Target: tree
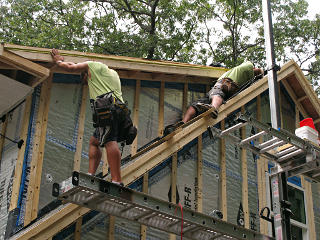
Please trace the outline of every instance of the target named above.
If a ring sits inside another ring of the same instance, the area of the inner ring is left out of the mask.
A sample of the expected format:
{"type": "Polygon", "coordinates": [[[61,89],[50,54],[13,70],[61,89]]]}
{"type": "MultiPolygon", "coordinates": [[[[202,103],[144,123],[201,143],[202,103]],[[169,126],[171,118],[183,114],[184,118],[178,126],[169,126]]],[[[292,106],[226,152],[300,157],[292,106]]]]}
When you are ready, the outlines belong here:
{"type": "MultiPolygon", "coordinates": [[[[262,0],[114,0],[89,0],[85,1],[73,0],[68,1],[56,0],[3,0],[0,4],[0,40],[7,42],[31,46],[66,49],[146,58],[151,59],[171,60],[203,64],[209,64],[213,61],[222,63],[226,67],[234,67],[247,59],[253,61],[257,66],[265,67],[265,55],[262,14],[262,0]]],[[[307,0],[271,0],[271,4],[273,15],[274,35],[277,63],[281,65],[289,59],[294,58],[315,86],[320,75],[319,44],[319,30],[320,16],[313,20],[307,18],[307,0]]]]}
{"type": "MultiPolygon", "coordinates": [[[[208,62],[208,57],[212,56],[214,62],[219,62],[228,67],[233,67],[241,63],[244,59],[248,59],[252,61],[257,65],[264,67],[266,66],[265,59],[264,37],[261,0],[217,0],[212,4],[207,3],[202,6],[206,24],[203,29],[204,35],[203,43],[205,51],[201,57],[208,62]]],[[[306,19],[308,3],[304,0],[293,1],[291,0],[272,0],[271,4],[273,16],[274,37],[275,45],[275,52],[277,63],[281,65],[292,58],[297,62],[313,84],[316,85],[320,75],[319,68],[319,43],[320,39],[319,24],[319,16],[314,20],[306,19]]]]}

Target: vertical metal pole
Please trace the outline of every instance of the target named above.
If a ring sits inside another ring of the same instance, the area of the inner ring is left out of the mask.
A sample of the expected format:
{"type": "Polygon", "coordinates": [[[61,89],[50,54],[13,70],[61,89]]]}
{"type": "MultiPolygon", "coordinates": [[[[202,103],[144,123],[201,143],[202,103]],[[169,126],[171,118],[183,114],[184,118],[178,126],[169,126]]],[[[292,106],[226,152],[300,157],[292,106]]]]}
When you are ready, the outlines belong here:
{"type": "Polygon", "coordinates": [[[266,54],[268,74],[269,96],[270,102],[271,122],[273,128],[277,129],[281,127],[280,110],[278,103],[279,103],[279,96],[278,91],[277,76],[275,66],[274,40],[273,37],[272,19],[271,15],[270,0],[262,0],[263,12],[264,30],[265,40],[266,54]]]}
{"type": "MultiPolygon", "coordinates": [[[[276,71],[275,64],[274,41],[273,37],[272,18],[271,13],[270,0],[262,0],[265,40],[266,54],[268,74],[269,96],[270,105],[271,121],[273,128],[278,129],[281,127],[281,122],[280,109],[278,104],[279,102],[279,96],[276,71]]],[[[276,174],[271,177],[273,200],[274,221],[275,237],[278,240],[286,239],[287,240],[291,240],[290,216],[287,211],[283,211],[283,206],[281,206],[283,203],[288,201],[287,182],[287,178],[285,172],[280,174],[276,174]]]]}

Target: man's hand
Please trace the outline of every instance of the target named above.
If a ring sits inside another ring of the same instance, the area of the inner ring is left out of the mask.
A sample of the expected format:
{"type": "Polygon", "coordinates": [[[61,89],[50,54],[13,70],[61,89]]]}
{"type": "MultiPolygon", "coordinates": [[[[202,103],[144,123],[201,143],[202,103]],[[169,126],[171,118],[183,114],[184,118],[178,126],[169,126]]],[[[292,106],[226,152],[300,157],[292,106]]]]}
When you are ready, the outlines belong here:
{"type": "Polygon", "coordinates": [[[58,50],[56,49],[52,49],[51,54],[52,57],[54,62],[57,63],[59,61],[64,61],[64,57],[60,55],[58,50]]]}

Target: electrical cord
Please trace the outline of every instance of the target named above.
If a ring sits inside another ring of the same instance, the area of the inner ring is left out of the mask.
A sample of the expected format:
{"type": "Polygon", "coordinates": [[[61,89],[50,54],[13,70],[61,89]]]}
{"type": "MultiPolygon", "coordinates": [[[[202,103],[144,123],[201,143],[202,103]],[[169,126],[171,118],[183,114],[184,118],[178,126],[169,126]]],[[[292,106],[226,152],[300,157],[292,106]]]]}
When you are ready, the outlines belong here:
{"type": "Polygon", "coordinates": [[[7,137],[0,133],[0,136],[12,142],[17,144],[19,149],[21,148],[24,142],[25,141],[21,139],[18,141],[13,140],[7,137]]]}

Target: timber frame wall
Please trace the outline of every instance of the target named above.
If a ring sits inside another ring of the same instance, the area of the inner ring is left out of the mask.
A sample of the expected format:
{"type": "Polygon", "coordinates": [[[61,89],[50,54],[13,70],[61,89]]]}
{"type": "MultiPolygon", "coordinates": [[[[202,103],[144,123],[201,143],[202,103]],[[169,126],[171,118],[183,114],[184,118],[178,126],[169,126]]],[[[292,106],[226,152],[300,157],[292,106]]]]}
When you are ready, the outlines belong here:
{"type": "MultiPolygon", "coordinates": [[[[80,239],[82,216],[90,210],[73,204],[64,205],[53,211],[35,224],[29,224],[37,217],[42,167],[48,114],[53,72],[62,72],[61,69],[53,68],[49,75],[40,78],[42,83],[39,107],[35,131],[33,154],[31,165],[30,180],[27,197],[26,213],[24,221],[26,228],[17,235],[15,239],[49,239],[72,223],[76,221],[75,239],[80,239]]],[[[218,78],[225,70],[192,65],[163,62],[160,67],[162,72],[157,67],[156,63],[139,59],[116,57],[112,60],[104,58],[100,55],[78,53],[63,51],[66,61],[78,62],[94,58],[110,64],[118,71],[121,78],[136,79],[134,106],[132,116],[134,124],[138,125],[139,103],[139,97],[141,85],[141,80],[160,81],[161,85],[159,91],[160,100],[158,112],[159,120],[158,136],[162,135],[164,127],[164,89],[165,82],[179,82],[184,84],[182,109],[186,109],[187,103],[187,92],[189,83],[199,83],[206,84],[208,89],[211,81],[218,78]]],[[[253,86],[245,90],[220,108],[218,119],[214,120],[207,118],[190,127],[194,134],[183,141],[177,136],[177,142],[170,147],[167,146],[167,157],[172,156],[171,188],[176,189],[177,171],[177,152],[182,145],[192,140],[194,135],[198,138],[198,148],[197,173],[198,183],[196,196],[198,205],[196,210],[202,212],[202,133],[206,130],[206,126],[221,122],[221,129],[224,129],[224,118],[237,109],[244,110],[244,105],[255,98],[257,105],[257,119],[261,121],[261,95],[268,87],[266,77],[253,86]]],[[[320,105],[318,100],[315,96],[298,66],[291,61],[284,65],[278,75],[278,80],[282,82],[290,96],[296,105],[296,123],[300,120],[299,112],[303,117],[313,117],[316,124],[320,123],[320,105]],[[297,81],[304,90],[307,97],[298,96],[290,81],[297,81]],[[306,110],[305,100],[311,102],[313,112],[306,110]]],[[[3,51],[26,58],[30,61],[42,61],[40,67],[52,68],[51,58],[48,49],[42,49],[9,45],[4,45],[3,51]]],[[[73,170],[79,170],[83,140],[85,112],[88,97],[87,87],[83,87],[78,130],[77,148],[74,157],[73,170]]],[[[221,155],[220,162],[221,171],[220,180],[221,196],[220,207],[224,216],[223,220],[228,220],[227,209],[227,198],[225,141],[221,139],[220,151],[221,155]]],[[[265,174],[268,170],[268,163],[266,159],[261,158],[257,163],[259,206],[260,210],[267,204],[266,181],[265,174]]],[[[244,149],[241,153],[242,167],[242,198],[245,223],[245,227],[249,229],[248,191],[246,154],[244,149]]],[[[10,210],[14,210],[17,205],[25,145],[19,151],[12,190],[10,210]]],[[[315,227],[313,221],[313,205],[310,182],[302,179],[306,195],[310,239],[315,239],[315,227]]],[[[23,125],[21,129],[21,138],[27,139],[27,127],[29,123],[31,107],[31,97],[27,97],[23,125]]],[[[125,185],[130,184],[134,180],[130,174],[134,169],[129,168],[122,172],[125,185]]],[[[114,217],[110,215],[109,224],[109,239],[114,239],[114,227],[115,221],[114,217]]],[[[260,232],[268,235],[268,227],[266,222],[260,219],[260,232]]],[[[143,174],[143,192],[148,192],[148,172],[143,174]]],[[[15,65],[4,62],[0,65],[0,69],[15,69],[15,65]]],[[[131,155],[137,154],[137,139],[131,146],[131,155]]],[[[147,231],[146,226],[141,226],[141,239],[146,239],[147,231]]],[[[5,134],[7,124],[3,123],[1,131],[5,134]]],[[[173,191],[171,202],[176,202],[175,190],[173,191]]],[[[107,164],[104,156],[104,173],[107,169],[107,164]]],[[[2,149],[2,142],[0,138],[0,154],[2,149]]],[[[16,68],[23,70],[21,64],[16,68]]],[[[170,236],[170,239],[175,239],[175,236],[170,236]]],[[[243,128],[242,135],[246,133],[243,128]]]]}

